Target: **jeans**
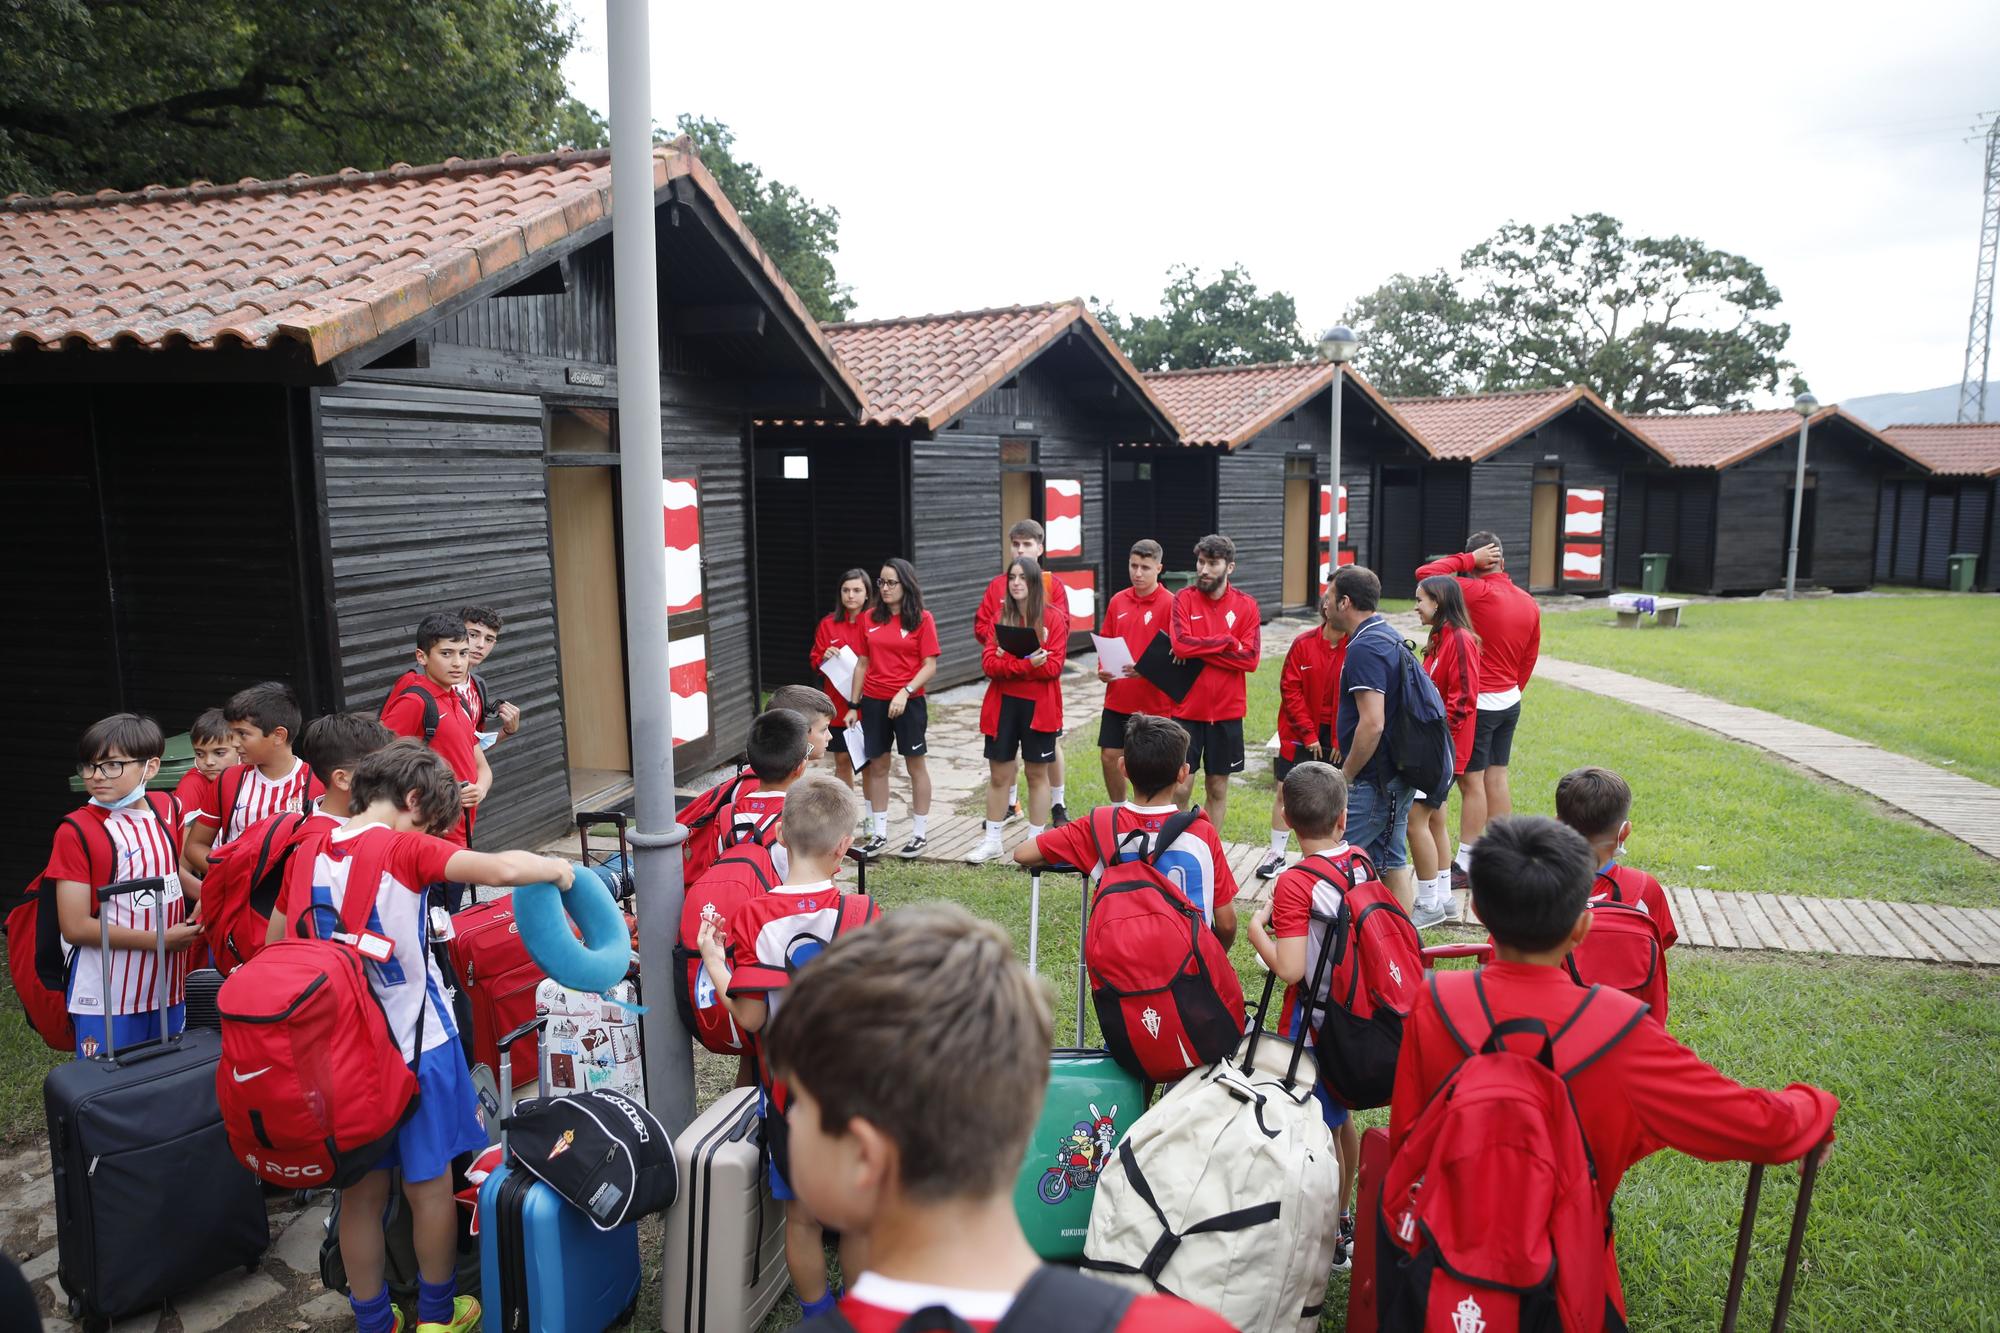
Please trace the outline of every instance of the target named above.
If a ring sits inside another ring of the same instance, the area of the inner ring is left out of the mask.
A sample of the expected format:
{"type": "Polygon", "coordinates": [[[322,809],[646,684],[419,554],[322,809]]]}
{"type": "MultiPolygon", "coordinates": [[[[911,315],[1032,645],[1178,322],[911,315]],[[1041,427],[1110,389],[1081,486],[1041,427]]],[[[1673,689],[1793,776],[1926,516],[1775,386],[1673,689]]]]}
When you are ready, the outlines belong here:
{"type": "Polygon", "coordinates": [[[1347,836],[1350,844],[1362,847],[1380,873],[1407,866],[1407,823],[1412,797],[1410,790],[1394,776],[1379,782],[1363,777],[1349,790],[1347,836]]]}

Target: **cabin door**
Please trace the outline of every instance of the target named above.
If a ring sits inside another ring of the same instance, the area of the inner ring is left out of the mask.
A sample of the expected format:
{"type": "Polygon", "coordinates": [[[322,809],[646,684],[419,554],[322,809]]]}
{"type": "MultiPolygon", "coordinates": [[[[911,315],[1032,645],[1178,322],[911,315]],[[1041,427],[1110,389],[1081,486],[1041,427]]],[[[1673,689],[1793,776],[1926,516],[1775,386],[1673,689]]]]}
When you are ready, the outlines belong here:
{"type": "Polygon", "coordinates": [[[1560,523],[1562,508],[1561,468],[1557,467],[1537,467],[1533,475],[1530,545],[1530,588],[1537,591],[1553,590],[1557,584],[1559,571],[1560,523]]]}
{"type": "Polygon", "coordinates": [[[572,800],[585,805],[592,795],[629,782],[631,767],[619,550],[617,470],[608,466],[552,466],[547,472],[564,725],[572,800]]]}
{"type": "Polygon", "coordinates": [[[1286,608],[1304,607],[1310,602],[1309,575],[1315,547],[1315,534],[1312,522],[1312,476],[1308,474],[1287,477],[1284,484],[1282,588],[1282,602],[1286,608]]]}

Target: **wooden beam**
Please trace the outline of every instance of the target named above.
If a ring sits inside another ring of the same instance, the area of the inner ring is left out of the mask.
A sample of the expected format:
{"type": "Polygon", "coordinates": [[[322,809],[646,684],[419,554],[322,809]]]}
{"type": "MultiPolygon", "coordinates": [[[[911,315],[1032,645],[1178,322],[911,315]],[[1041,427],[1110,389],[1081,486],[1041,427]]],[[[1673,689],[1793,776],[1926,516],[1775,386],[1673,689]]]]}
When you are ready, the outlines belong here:
{"type": "Polygon", "coordinates": [[[680,306],[672,308],[669,319],[673,333],[680,336],[760,336],[765,332],[768,310],[760,304],[744,302],[707,305],[680,306]]]}

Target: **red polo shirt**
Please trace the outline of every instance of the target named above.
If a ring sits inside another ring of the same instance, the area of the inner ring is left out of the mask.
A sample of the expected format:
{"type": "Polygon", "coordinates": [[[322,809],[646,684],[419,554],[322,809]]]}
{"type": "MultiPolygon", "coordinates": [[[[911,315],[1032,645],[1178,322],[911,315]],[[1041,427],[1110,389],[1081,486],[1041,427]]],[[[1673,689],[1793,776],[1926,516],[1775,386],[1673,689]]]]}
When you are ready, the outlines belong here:
{"type": "Polygon", "coordinates": [[[1440,575],[1461,575],[1460,584],[1480,645],[1479,692],[1489,694],[1524,688],[1532,675],[1539,651],[1541,612],[1533,597],[1503,573],[1474,576],[1474,554],[1464,551],[1419,567],[1415,575],[1419,579],[1440,575]]]}
{"type": "Polygon", "coordinates": [[[1246,674],[1255,671],[1260,660],[1261,618],[1257,602],[1231,584],[1215,599],[1194,585],[1177,592],[1171,604],[1170,632],[1172,652],[1184,660],[1201,660],[1207,665],[1173,715],[1178,719],[1205,722],[1242,720],[1247,710],[1246,674]]]}
{"type": "MultiPolygon", "coordinates": [[[[477,758],[479,747],[476,732],[452,687],[436,683],[426,675],[416,678],[414,687],[429,694],[437,709],[437,729],[429,741],[430,747],[445,759],[457,780],[465,784],[476,781],[478,774],[477,758]]],[[[425,738],[424,702],[417,694],[398,691],[385,703],[379,720],[396,736],[425,738]]],[[[451,828],[437,835],[460,846],[467,846],[477,811],[469,808],[451,828]]]]}

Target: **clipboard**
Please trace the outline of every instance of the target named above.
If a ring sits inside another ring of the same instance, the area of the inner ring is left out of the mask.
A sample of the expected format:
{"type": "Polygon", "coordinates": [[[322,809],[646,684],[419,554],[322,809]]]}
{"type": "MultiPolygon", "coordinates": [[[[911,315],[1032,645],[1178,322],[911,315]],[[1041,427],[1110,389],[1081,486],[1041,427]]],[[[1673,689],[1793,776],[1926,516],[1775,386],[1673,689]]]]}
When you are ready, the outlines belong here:
{"type": "Polygon", "coordinates": [[[1038,630],[1032,627],[995,624],[995,644],[1004,651],[1021,658],[1029,658],[1043,647],[1038,630]]]}
{"type": "Polygon", "coordinates": [[[1163,629],[1154,638],[1135,664],[1136,672],[1178,703],[1184,700],[1205,667],[1204,661],[1192,659],[1177,663],[1173,659],[1169,635],[1163,629]]]}

